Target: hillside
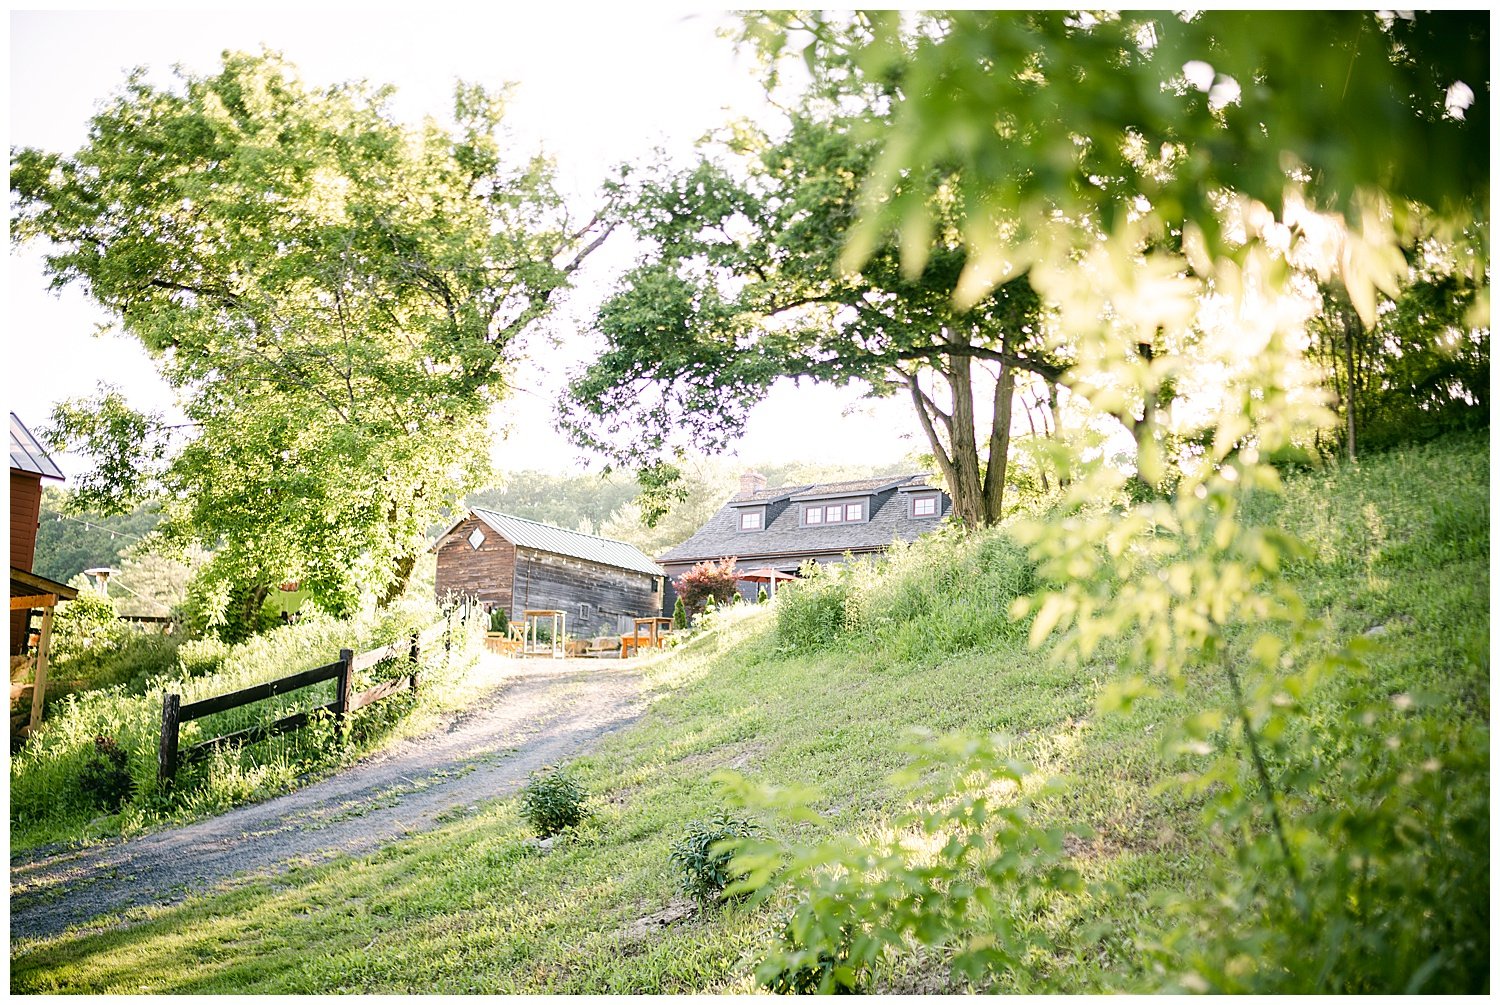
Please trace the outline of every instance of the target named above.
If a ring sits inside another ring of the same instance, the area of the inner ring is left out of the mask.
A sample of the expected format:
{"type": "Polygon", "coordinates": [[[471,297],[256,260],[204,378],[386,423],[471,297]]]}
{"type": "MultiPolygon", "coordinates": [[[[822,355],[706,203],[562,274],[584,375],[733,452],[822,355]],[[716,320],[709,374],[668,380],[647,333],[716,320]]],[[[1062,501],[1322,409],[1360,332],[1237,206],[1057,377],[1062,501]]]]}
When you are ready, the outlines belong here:
{"type": "MultiPolygon", "coordinates": [[[[474,807],[443,829],[350,862],[309,869],[154,912],[133,926],[18,947],[11,970],[13,991],[172,992],[717,992],[754,990],[753,964],[777,933],[794,898],[782,890],[763,903],[699,910],[681,896],[669,852],[691,823],[728,804],[716,772],[729,768],[763,784],[814,786],[822,824],[753,811],[768,837],[801,843],[840,833],[875,835],[907,801],[889,777],[908,762],[907,727],[1010,735],[1008,753],[1059,784],[1049,792],[1025,782],[1039,823],[1080,828],[1063,848],[1081,883],[1070,891],[1016,891],[1016,930],[1034,945],[992,981],[996,991],[1209,990],[1200,973],[1223,971],[1220,986],[1368,990],[1382,978],[1357,966],[1416,960],[1407,990],[1484,990],[1488,981],[1489,563],[1488,436],[1455,438],[1291,478],[1284,497],[1263,499],[1262,520],[1300,535],[1312,548],[1289,575],[1336,640],[1366,639],[1366,668],[1304,694],[1303,732],[1272,751],[1271,771],[1298,794],[1296,813],[1336,819],[1359,792],[1375,792],[1393,822],[1387,844],[1366,835],[1358,857],[1303,878],[1311,889],[1348,864],[1375,920],[1429,908],[1418,928],[1322,928],[1306,939],[1293,921],[1270,933],[1229,912],[1213,913],[1217,881],[1276,882],[1237,862],[1236,821],[1204,818],[1213,796],[1178,782],[1194,753],[1163,747],[1176,722],[1222,697],[1225,685],[1207,676],[1116,713],[1100,709],[1115,657],[1132,639],[1113,639],[1081,667],[1026,648],[1027,625],[1009,620],[1011,599],[1035,587],[1032,566],[1006,533],[923,541],[887,563],[778,598],[777,610],[745,610],[652,666],[655,701],[643,721],[572,766],[590,796],[591,817],[545,852],[536,846],[512,799],[474,807]],[[1327,988],[1306,960],[1355,961],[1353,975],[1329,963],[1327,988]],[[1194,913],[1179,923],[1174,898],[1194,913]]],[[[872,979],[878,991],[962,989],[942,952],[915,948],[886,955],[872,979]]],[[[1298,851],[1318,862],[1312,837],[1298,851]]]]}

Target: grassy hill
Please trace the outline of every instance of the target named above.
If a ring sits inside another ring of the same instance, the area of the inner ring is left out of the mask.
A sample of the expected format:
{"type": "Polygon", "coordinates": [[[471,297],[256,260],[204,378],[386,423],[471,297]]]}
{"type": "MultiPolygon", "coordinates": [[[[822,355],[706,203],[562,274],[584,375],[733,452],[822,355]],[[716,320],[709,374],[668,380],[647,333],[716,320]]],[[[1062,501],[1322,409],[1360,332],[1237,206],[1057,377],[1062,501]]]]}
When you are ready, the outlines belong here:
{"type": "MultiPolygon", "coordinates": [[[[1026,782],[1037,823],[1078,828],[1062,850],[1081,882],[1069,891],[1016,891],[1011,915],[1031,946],[1016,965],[987,979],[1000,991],[1207,989],[1201,973],[1223,973],[1222,985],[1368,990],[1414,959],[1396,989],[1483,991],[1488,981],[1489,562],[1488,437],[1453,439],[1293,478],[1284,497],[1262,499],[1261,518],[1304,537],[1312,552],[1289,573],[1332,639],[1366,638],[1366,670],[1323,682],[1305,701],[1300,735],[1272,747],[1270,770],[1297,794],[1288,812],[1337,821],[1357,799],[1374,798],[1393,825],[1340,859],[1318,858],[1315,834],[1298,849],[1322,870],[1304,877],[1308,891],[1348,867],[1370,924],[1346,931],[1324,924],[1305,938],[1294,917],[1278,933],[1231,909],[1277,882],[1241,856],[1245,836],[1265,838],[1265,823],[1213,816],[1214,793],[1180,781],[1195,754],[1163,744],[1182,718],[1223,698],[1224,684],[1211,676],[1139,701],[1126,713],[1100,710],[1123,638],[1080,667],[1026,647],[1027,625],[1008,620],[1011,599],[1034,588],[1032,565],[1005,533],[924,541],[886,562],[778,599],[778,609],[743,611],[654,665],[655,701],[642,723],[571,767],[591,795],[589,819],[546,852],[534,844],[513,800],[502,800],[354,864],[296,870],[291,876],[159,911],[136,926],[21,947],[12,964],[12,990],[122,992],[714,992],[754,990],[753,969],[797,898],[783,889],[762,902],[699,910],[679,892],[670,849],[692,823],[726,804],[724,768],[768,784],[813,786],[822,823],[754,812],[768,837],[807,844],[838,834],[877,835],[910,801],[889,776],[908,763],[907,727],[1010,735],[1007,753],[1034,767],[1026,782]],[[1323,974],[1304,968],[1314,951],[1345,962],[1323,974]]],[[[886,955],[871,978],[878,991],[962,989],[949,972],[950,951],[912,945],[886,955]]]]}

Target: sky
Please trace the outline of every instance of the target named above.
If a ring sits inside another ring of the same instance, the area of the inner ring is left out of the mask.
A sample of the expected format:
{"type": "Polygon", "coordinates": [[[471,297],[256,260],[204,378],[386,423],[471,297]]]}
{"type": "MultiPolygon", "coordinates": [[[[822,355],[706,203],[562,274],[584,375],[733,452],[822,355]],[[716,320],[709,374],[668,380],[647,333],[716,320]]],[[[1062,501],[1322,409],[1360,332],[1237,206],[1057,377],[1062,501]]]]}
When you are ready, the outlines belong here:
{"type": "MultiPolygon", "coordinates": [[[[585,212],[600,181],[616,163],[646,157],[658,145],[675,157],[687,157],[696,139],[733,116],[764,114],[764,100],[748,59],[715,32],[728,21],[723,13],[648,7],[528,6],[521,10],[426,5],[336,7],[307,3],[234,10],[197,6],[175,10],[12,11],[9,16],[10,75],[5,132],[8,144],[72,153],[84,143],[90,114],[134,66],[146,66],[155,83],[167,84],[173,64],[195,73],[211,72],[225,49],[275,48],[296,64],[305,80],[324,83],[361,78],[398,87],[393,109],[402,119],[447,118],[455,78],[490,84],[517,83],[507,120],[524,150],[544,149],[556,159],[562,189],[585,212]]],[[[37,248],[10,249],[4,389],[8,406],[35,430],[59,401],[92,393],[101,381],[119,385],[138,408],[171,409],[171,396],[141,348],[121,334],[95,334],[111,320],[75,289],[49,292],[37,248]]],[[[735,455],[747,465],[796,460],[846,464],[891,462],[925,448],[912,413],[901,401],[864,402],[855,390],[779,385],[756,410],[735,455]]],[[[581,269],[579,288],[550,325],[560,344],[533,338],[515,378],[516,391],[493,419],[500,471],[536,468],[560,472],[598,466],[554,432],[551,411],[569,369],[583,365],[598,346],[584,334],[595,306],[634,256],[628,242],[612,240],[581,269]]],[[[69,475],[80,471],[80,460],[62,455],[57,461],[69,475]]]]}

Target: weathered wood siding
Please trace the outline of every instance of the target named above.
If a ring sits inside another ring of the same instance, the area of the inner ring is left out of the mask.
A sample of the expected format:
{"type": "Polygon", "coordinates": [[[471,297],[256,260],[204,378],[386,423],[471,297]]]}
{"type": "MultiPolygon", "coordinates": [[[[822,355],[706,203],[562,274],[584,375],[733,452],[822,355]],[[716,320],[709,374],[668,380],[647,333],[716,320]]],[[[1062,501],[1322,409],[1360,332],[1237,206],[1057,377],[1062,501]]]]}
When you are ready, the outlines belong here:
{"type": "Polygon", "coordinates": [[[32,571],[42,492],[40,476],[11,469],[10,475],[10,564],[28,572],[32,571]]]}
{"type": "Polygon", "coordinates": [[[567,631],[576,637],[617,633],[622,618],[659,616],[662,604],[658,577],[646,574],[529,549],[520,548],[515,560],[515,596],[511,612],[512,619],[519,619],[525,609],[555,609],[567,611],[567,631]]]}
{"type": "Polygon", "coordinates": [[[438,543],[435,588],[440,599],[449,592],[476,595],[480,601],[510,609],[514,606],[516,547],[476,517],[470,516],[438,543]],[[476,551],[466,540],[476,527],[483,531],[485,539],[476,551]]]}
{"type": "MultiPolygon", "coordinates": [[[[42,488],[40,476],[12,469],[10,473],[10,562],[12,566],[29,572],[33,570],[35,544],[37,535],[42,488]]],[[[9,654],[16,655],[25,651],[29,611],[15,611],[10,614],[9,654]]]]}

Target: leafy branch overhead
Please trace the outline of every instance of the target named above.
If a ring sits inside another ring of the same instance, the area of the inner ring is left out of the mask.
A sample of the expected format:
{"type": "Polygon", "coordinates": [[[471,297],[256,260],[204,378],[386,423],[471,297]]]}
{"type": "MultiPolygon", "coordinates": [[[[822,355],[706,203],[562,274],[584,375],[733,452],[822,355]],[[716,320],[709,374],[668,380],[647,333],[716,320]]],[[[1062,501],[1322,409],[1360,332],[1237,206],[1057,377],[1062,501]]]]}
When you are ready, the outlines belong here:
{"type": "Polygon", "coordinates": [[[60,445],[78,443],[105,463],[87,481],[95,495],[130,499],[156,477],[168,501],[166,530],[216,549],[213,570],[256,593],[278,579],[302,579],[329,607],[344,608],[365,588],[388,601],[405,584],[426,526],[479,478],[488,408],[504,391],[516,338],[550,311],[569,278],[611,229],[599,220],[569,221],[543,157],[513,160],[502,145],[503,96],[466,83],[456,88],[452,129],[429,120],[416,130],[394,120],[387,106],[391,91],[361,83],[314,87],[275,53],[229,53],[218,73],[200,78],[180,72],[174,87],[157,88],[138,70],[94,118],[88,144],[72,156],[32,149],[12,151],[14,240],[45,242],[53,286],[79,285],[152,353],[190,423],[168,454],[157,440],[116,435],[128,427],[118,396],[62,409],[54,422],[60,445]],[[131,448],[150,442],[160,464],[130,464],[131,448]]]}
{"type": "Polygon", "coordinates": [[[966,260],[962,249],[948,245],[935,251],[918,275],[908,275],[893,244],[854,272],[839,268],[839,256],[857,215],[857,196],[875,149],[859,136],[859,122],[811,103],[789,117],[786,135],[778,140],[742,124],[727,131],[696,165],[677,171],[661,164],[642,173],[625,171],[616,193],[620,216],[650,249],[599,312],[597,324],[607,341],[606,351],[573,382],[562,422],[578,442],[642,466],[689,444],[708,451],[723,449],[742,431],[749,411],[779,378],[866,385],[872,395],[910,395],[965,521],[976,524],[998,520],[1002,463],[986,491],[981,473],[980,449],[1003,432],[975,433],[974,382],[992,366],[999,398],[1014,384],[1013,368],[1053,382],[1065,372],[1066,363],[1040,349],[1036,338],[1039,302],[1023,277],[966,310],[955,309],[949,293],[966,260]]]}

